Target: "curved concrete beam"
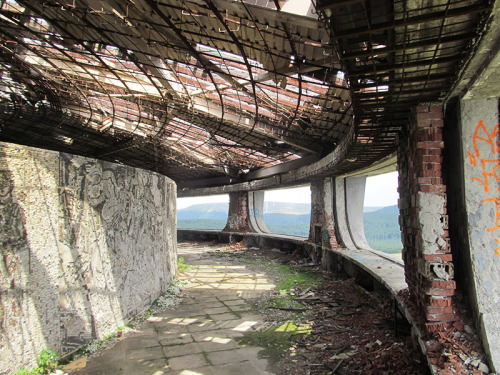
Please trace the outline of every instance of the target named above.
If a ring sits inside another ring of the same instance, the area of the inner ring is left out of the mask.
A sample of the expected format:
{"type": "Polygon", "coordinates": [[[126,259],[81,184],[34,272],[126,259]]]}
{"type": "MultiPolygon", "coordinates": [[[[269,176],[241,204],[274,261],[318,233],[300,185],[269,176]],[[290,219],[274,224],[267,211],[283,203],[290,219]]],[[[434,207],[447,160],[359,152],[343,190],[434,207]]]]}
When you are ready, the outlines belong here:
{"type": "Polygon", "coordinates": [[[355,138],[354,126],[351,126],[347,134],[339,144],[335,150],[320,160],[307,166],[301,167],[289,172],[267,178],[247,182],[208,188],[198,188],[192,189],[186,188],[178,190],[178,197],[184,197],[225,194],[233,192],[248,191],[265,190],[287,186],[299,185],[310,181],[311,179],[331,176],[336,165],[344,159],[349,149],[355,138]]]}

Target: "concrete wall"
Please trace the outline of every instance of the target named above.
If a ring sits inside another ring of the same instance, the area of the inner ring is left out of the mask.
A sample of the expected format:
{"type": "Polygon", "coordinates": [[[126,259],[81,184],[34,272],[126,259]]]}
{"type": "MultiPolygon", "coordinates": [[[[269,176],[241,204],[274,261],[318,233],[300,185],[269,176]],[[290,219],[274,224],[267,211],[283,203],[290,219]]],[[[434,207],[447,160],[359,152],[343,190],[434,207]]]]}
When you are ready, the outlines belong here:
{"type": "Polygon", "coordinates": [[[462,141],[462,157],[464,168],[465,194],[465,205],[467,225],[468,248],[463,249],[469,255],[473,285],[469,289],[470,300],[476,303],[475,314],[482,337],[485,348],[496,371],[500,372],[500,326],[498,322],[500,318],[500,183],[500,156],[499,105],[498,99],[461,101],[460,106],[460,125],[462,141]]]}
{"type": "Polygon", "coordinates": [[[366,181],[366,176],[360,177],[336,177],[334,183],[334,195],[335,227],[337,240],[342,247],[349,249],[371,249],[365,238],[363,215],[364,200],[366,181]]]}
{"type": "Polygon", "coordinates": [[[171,282],[176,270],[176,194],[175,183],[163,176],[147,171],[72,155],[0,143],[0,319],[0,373],[12,371],[20,367],[31,367],[40,351],[46,347],[60,353],[67,353],[94,338],[100,338],[123,324],[157,298],[171,282]]]}

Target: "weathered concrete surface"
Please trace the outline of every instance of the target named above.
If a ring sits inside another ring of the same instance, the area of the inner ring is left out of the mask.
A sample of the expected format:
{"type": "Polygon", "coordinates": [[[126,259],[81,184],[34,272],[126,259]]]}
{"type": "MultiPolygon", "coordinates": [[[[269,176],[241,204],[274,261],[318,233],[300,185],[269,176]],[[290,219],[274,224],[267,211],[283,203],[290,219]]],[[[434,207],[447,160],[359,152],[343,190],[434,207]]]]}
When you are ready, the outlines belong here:
{"type": "Polygon", "coordinates": [[[356,248],[350,234],[348,221],[347,220],[346,202],[345,183],[345,178],[337,177],[334,181],[335,216],[337,232],[337,239],[342,246],[350,249],[354,249],[356,248]]]}
{"type": "Polygon", "coordinates": [[[351,237],[356,247],[359,248],[370,249],[370,247],[366,240],[364,230],[363,212],[365,189],[366,181],[366,177],[350,177],[345,179],[345,210],[347,214],[347,220],[351,237]]]}
{"type": "Polygon", "coordinates": [[[175,185],[170,179],[154,173],[124,166],[66,154],[0,143],[0,247],[2,256],[0,262],[0,373],[11,372],[20,367],[32,367],[36,356],[46,347],[59,353],[71,351],[93,338],[100,338],[125,322],[146,307],[164,291],[171,281],[176,269],[176,236],[175,185]]]}
{"type": "Polygon", "coordinates": [[[323,158],[316,162],[289,172],[259,180],[255,180],[248,182],[238,183],[216,187],[187,189],[178,192],[179,197],[211,195],[223,194],[240,191],[243,192],[259,190],[266,190],[276,188],[282,188],[288,186],[294,186],[308,183],[312,180],[329,176],[334,175],[334,171],[338,164],[343,161],[354,141],[354,126],[350,126],[346,135],[332,152],[323,158]]]}
{"type": "Polygon", "coordinates": [[[477,304],[475,313],[482,336],[485,348],[496,371],[500,372],[500,304],[500,185],[499,181],[500,173],[499,118],[498,99],[493,100],[467,101],[461,102],[461,124],[465,187],[465,198],[467,218],[467,228],[469,243],[469,250],[474,284],[475,298],[477,304]]]}
{"type": "Polygon", "coordinates": [[[479,43],[470,59],[461,65],[461,69],[460,78],[451,92],[448,97],[452,98],[456,96],[460,97],[465,94],[464,99],[476,99],[499,98],[498,89],[500,82],[500,2],[496,1],[492,2],[493,10],[486,21],[487,26],[481,34],[479,38],[479,43]]]}
{"type": "Polygon", "coordinates": [[[248,203],[249,211],[248,209],[249,221],[249,226],[253,232],[262,233],[269,233],[269,229],[267,227],[265,223],[264,216],[264,209],[265,191],[251,191],[247,193],[248,195],[248,203]]]}
{"type": "Polygon", "coordinates": [[[258,353],[262,348],[239,345],[234,339],[258,328],[263,322],[263,317],[253,312],[250,300],[275,287],[272,281],[264,274],[230,262],[216,261],[205,253],[215,247],[199,245],[195,248],[187,244],[179,247],[179,254],[185,258],[190,267],[180,278],[191,282],[184,287],[185,299],[181,305],[150,317],[138,331],[126,335],[123,341],[96,357],[89,358],[86,368],[75,373],[81,375],[155,374],[192,375],[259,375],[272,374],[267,370],[268,360],[258,358],[258,353]]]}
{"type": "Polygon", "coordinates": [[[423,254],[435,254],[441,249],[446,249],[446,243],[442,236],[444,233],[442,218],[445,213],[445,198],[441,195],[421,191],[417,193],[418,221],[418,226],[420,230],[422,243],[421,248],[423,254]]]}

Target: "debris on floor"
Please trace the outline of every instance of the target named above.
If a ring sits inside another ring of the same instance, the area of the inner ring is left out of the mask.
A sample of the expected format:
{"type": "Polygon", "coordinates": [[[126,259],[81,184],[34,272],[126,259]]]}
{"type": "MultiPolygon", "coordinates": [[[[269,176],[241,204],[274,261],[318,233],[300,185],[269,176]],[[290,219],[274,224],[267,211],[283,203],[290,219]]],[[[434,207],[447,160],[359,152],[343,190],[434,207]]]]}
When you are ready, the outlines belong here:
{"type": "MultiPolygon", "coordinates": [[[[258,312],[266,314],[268,323],[266,330],[278,326],[290,320],[310,327],[307,334],[296,335],[291,346],[281,354],[278,362],[274,364],[273,371],[277,374],[289,375],[320,374],[385,374],[420,375],[428,372],[425,358],[413,345],[409,330],[405,330],[400,323],[397,332],[395,331],[394,310],[391,302],[377,297],[376,293],[367,291],[356,284],[353,279],[335,279],[333,274],[320,271],[320,266],[300,258],[298,253],[289,254],[271,249],[249,248],[246,252],[241,245],[237,247],[228,247],[211,252],[212,256],[226,259],[231,257],[251,263],[256,267],[269,268],[271,264],[288,264],[299,273],[308,273],[315,272],[322,275],[322,283],[315,285],[305,284],[296,285],[285,293],[278,290],[255,301],[258,312]],[[272,301],[279,297],[279,303],[276,307],[272,301]]],[[[276,277],[278,286],[280,281],[276,271],[272,271],[276,277]]]]}
{"type": "MultiPolygon", "coordinates": [[[[469,312],[463,303],[461,294],[457,292],[454,301],[455,316],[459,319],[452,323],[443,323],[438,331],[431,332],[424,338],[427,355],[431,364],[433,373],[444,375],[458,374],[467,375],[478,375],[489,374],[489,369],[484,360],[485,356],[480,340],[479,336],[473,326],[474,324],[469,312]]],[[[407,306],[412,312],[412,316],[417,316],[416,307],[411,301],[408,290],[403,290],[399,295],[407,306]]],[[[423,326],[423,322],[417,323],[423,326]]],[[[424,331],[424,327],[420,330],[424,331]]]]}
{"type": "MultiPolygon", "coordinates": [[[[293,346],[283,355],[277,368],[277,373],[286,374],[430,374],[427,360],[418,348],[414,348],[409,325],[404,318],[395,314],[394,302],[387,300],[387,296],[378,297],[376,292],[369,292],[357,285],[353,279],[336,279],[332,273],[323,273],[324,277],[323,284],[319,287],[311,287],[307,285],[287,291],[288,298],[280,297],[284,304],[280,307],[275,307],[268,303],[273,295],[263,297],[256,305],[260,312],[265,313],[272,324],[280,324],[294,314],[299,314],[312,328],[310,334],[298,336],[293,346]]],[[[430,336],[425,338],[428,357],[432,367],[432,373],[444,375],[459,374],[481,375],[489,373],[489,369],[484,360],[485,356],[471,319],[467,317],[466,309],[458,300],[457,307],[460,320],[444,328],[442,332],[433,332],[430,336]]],[[[254,262],[258,259],[292,265],[306,272],[314,271],[320,272],[320,266],[300,256],[299,252],[288,253],[273,249],[245,248],[242,242],[212,252],[213,256],[229,258],[234,257],[250,259],[254,262]]],[[[403,293],[400,297],[411,307],[410,298],[403,293]]]]}

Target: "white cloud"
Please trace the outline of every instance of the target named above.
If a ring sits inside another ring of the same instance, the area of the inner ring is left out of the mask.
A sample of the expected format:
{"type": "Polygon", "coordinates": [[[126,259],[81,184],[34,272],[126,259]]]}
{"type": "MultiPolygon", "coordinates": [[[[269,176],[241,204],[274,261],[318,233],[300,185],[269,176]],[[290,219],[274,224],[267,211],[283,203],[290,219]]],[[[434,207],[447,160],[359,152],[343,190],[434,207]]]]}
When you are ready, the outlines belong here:
{"type": "Polygon", "coordinates": [[[291,188],[285,188],[276,190],[272,190],[266,191],[265,196],[265,201],[270,202],[281,202],[304,203],[311,203],[311,192],[309,186],[301,186],[303,187],[291,188]]]}
{"type": "Polygon", "coordinates": [[[365,197],[364,206],[372,207],[381,206],[379,207],[396,205],[399,197],[399,194],[397,190],[398,186],[398,172],[392,172],[367,178],[365,192],[365,197]]]}

